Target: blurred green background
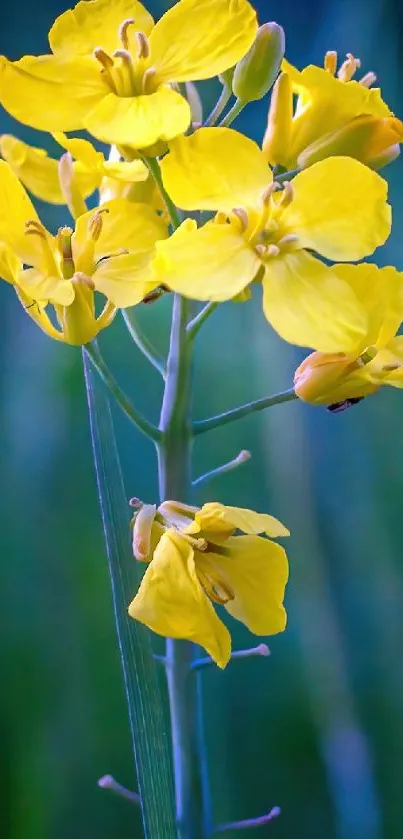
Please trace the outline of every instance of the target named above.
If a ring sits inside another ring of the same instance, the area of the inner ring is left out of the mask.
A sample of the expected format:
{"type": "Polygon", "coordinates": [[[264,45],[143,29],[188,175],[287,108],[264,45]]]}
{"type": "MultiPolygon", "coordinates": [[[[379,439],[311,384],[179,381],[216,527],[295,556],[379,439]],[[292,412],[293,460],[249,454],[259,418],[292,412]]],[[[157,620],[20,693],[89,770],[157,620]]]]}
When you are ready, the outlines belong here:
{"type": "MultiPolygon", "coordinates": [[[[273,804],[282,807],[282,816],[259,831],[259,835],[282,839],[401,839],[403,818],[402,774],[403,770],[403,512],[403,394],[387,389],[339,416],[299,404],[284,405],[200,438],[195,451],[195,474],[208,470],[246,447],[254,455],[249,464],[198,492],[200,503],[211,498],[273,512],[292,529],[289,549],[291,576],[287,597],[288,631],[270,641],[271,657],[234,663],[224,673],[211,668],[204,676],[206,727],[216,823],[264,814],[273,804]]],[[[53,344],[30,321],[5,283],[0,288],[0,604],[0,834],[3,839],[121,839],[142,837],[138,810],[96,786],[98,777],[108,772],[133,789],[135,781],[95,484],[79,350],[53,344]]],[[[401,9],[398,0],[300,0],[285,0],[277,7],[262,0],[258,5],[261,21],[276,18],[286,29],[288,58],[298,65],[321,61],[325,50],[351,51],[362,58],[364,72],[371,69],[379,75],[387,102],[402,116],[401,9]]],[[[209,320],[198,340],[195,379],[195,417],[200,418],[289,386],[302,353],[280,342],[266,324],[257,299],[247,306],[227,304],[209,320]]],[[[3,4],[0,13],[0,51],[11,57],[46,51],[46,31],[63,8],[61,0],[44,0],[37,5],[19,0],[3,4]]],[[[160,395],[160,380],[131,343],[119,321],[100,341],[107,359],[143,411],[156,419],[160,395]]],[[[152,448],[114,411],[128,494],[152,501],[157,497],[156,465],[152,448]]],[[[387,170],[394,210],[394,233],[378,256],[380,264],[403,265],[403,165],[400,161],[387,170]]],[[[166,348],[169,308],[166,300],[141,311],[142,321],[159,347],[166,348]]],[[[264,129],[265,106],[257,102],[236,124],[259,140],[264,129]]],[[[41,146],[49,140],[1,115],[0,129],[41,146]]],[[[43,219],[54,230],[67,218],[60,209],[43,209],[43,219]]],[[[255,642],[246,631],[234,624],[235,648],[255,642]]],[[[149,8],[158,16],[170,3],[153,2],[149,8]]],[[[212,105],[216,88],[205,85],[206,100],[212,105]]]]}

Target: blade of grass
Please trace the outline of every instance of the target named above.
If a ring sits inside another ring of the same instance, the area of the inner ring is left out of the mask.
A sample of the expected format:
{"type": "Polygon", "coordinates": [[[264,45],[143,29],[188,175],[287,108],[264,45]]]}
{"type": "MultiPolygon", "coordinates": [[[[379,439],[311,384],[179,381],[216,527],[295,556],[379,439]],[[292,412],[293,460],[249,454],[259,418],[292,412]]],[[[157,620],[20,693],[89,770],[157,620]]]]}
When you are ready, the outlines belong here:
{"type": "Polygon", "coordinates": [[[127,617],[127,608],[140,582],[140,571],[131,554],[128,507],[115,438],[109,400],[106,389],[84,351],[83,358],[93,452],[112,591],[114,612],[123,672],[142,813],[145,839],[176,839],[173,786],[169,747],[169,735],[164,719],[157,674],[158,664],[154,661],[149,631],[143,626],[127,617]]]}

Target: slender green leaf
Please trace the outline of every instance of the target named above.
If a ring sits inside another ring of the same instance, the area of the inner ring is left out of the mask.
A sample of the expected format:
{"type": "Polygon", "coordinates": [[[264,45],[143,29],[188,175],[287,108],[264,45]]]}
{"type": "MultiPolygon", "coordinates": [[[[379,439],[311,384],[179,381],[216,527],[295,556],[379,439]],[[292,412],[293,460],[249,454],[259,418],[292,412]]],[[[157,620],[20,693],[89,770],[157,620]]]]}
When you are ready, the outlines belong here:
{"type": "Polygon", "coordinates": [[[173,785],[169,746],[169,736],[164,719],[156,669],[159,665],[154,661],[149,631],[140,624],[130,619],[127,614],[127,607],[135,592],[140,579],[140,572],[130,552],[128,503],[125,493],[107,391],[91,364],[89,357],[84,351],[83,358],[95,466],[112,589],[114,610],[128,706],[145,835],[146,839],[176,839],[173,785]]]}

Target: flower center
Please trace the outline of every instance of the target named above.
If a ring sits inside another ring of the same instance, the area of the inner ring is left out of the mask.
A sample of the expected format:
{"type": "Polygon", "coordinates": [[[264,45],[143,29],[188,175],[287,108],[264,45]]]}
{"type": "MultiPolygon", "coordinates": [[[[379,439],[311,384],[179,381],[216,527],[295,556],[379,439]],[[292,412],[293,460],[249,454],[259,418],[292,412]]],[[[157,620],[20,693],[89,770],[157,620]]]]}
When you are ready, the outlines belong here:
{"type": "Polygon", "coordinates": [[[155,68],[150,65],[150,49],[147,37],[144,33],[134,30],[135,20],[131,18],[123,21],[118,30],[118,36],[121,46],[110,55],[101,47],[95,47],[94,56],[102,66],[101,74],[111,92],[120,97],[127,98],[151,93],[156,90],[157,85],[155,68]]]}
{"type": "MultiPolygon", "coordinates": [[[[347,53],[346,58],[337,72],[338,56],[337,51],[329,51],[325,54],[324,63],[324,67],[333,77],[337,73],[338,79],[343,82],[348,82],[352,80],[355,75],[357,70],[361,68],[361,63],[360,59],[354,57],[351,53],[347,53]]],[[[363,76],[359,81],[360,84],[369,88],[376,82],[376,75],[371,71],[363,76]]]]}
{"type": "Polygon", "coordinates": [[[235,598],[235,593],[231,586],[225,578],[224,575],[214,564],[209,558],[208,553],[195,554],[195,566],[198,579],[206,595],[214,602],[220,605],[224,605],[235,598]]]}

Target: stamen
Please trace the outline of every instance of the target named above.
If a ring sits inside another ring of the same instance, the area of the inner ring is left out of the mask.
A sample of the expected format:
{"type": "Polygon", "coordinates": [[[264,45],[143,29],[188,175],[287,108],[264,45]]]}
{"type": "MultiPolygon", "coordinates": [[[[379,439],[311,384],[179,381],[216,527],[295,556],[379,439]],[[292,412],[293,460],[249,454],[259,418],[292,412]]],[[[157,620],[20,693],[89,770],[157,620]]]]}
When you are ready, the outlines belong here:
{"type": "Polygon", "coordinates": [[[294,197],[295,191],[293,186],[291,182],[285,181],[283,185],[284,187],[283,192],[280,199],[279,204],[283,208],[287,207],[292,201],[294,197]]]}
{"type": "Polygon", "coordinates": [[[267,246],[266,246],[262,244],[257,244],[255,247],[255,251],[262,260],[266,255],[267,253],[267,246]]]}
{"type": "Polygon", "coordinates": [[[135,24],[135,18],[128,18],[130,19],[125,19],[119,27],[118,32],[118,36],[125,50],[128,50],[129,48],[128,31],[129,27],[135,24]]]}
{"type": "Polygon", "coordinates": [[[103,224],[102,215],[104,213],[109,214],[109,208],[99,208],[90,219],[88,223],[88,232],[91,238],[94,242],[98,241],[101,233],[103,224]]]}
{"type": "Polygon", "coordinates": [[[280,250],[292,250],[294,245],[298,243],[299,239],[298,235],[294,234],[287,234],[281,238],[277,243],[280,250]]]}
{"type": "Polygon", "coordinates": [[[223,211],[218,211],[215,216],[214,219],[214,223],[219,224],[223,224],[227,223],[228,219],[228,218],[227,214],[223,211]]]}
{"type": "Polygon", "coordinates": [[[381,369],[385,372],[393,372],[402,367],[402,363],[391,363],[386,365],[384,365],[381,369]]]}
{"type": "Polygon", "coordinates": [[[44,227],[40,223],[35,220],[28,220],[25,224],[25,235],[36,235],[45,240],[46,242],[47,238],[46,231],[44,227]]]}
{"type": "Polygon", "coordinates": [[[138,45],[138,53],[137,51],[138,58],[143,59],[148,58],[150,54],[150,49],[149,42],[146,36],[143,32],[136,32],[136,38],[138,45]]]}
{"type": "Polygon", "coordinates": [[[277,257],[280,253],[280,249],[277,245],[273,244],[270,244],[267,248],[266,256],[269,257],[273,257],[271,258],[277,257]]]}
{"type": "Polygon", "coordinates": [[[275,181],[269,185],[263,193],[262,197],[262,201],[265,207],[270,205],[271,198],[274,193],[281,189],[281,185],[275,181]]]}
{"type": "Polygon", "coordinates": [[[197,567],[197,575],[200,583],[203,589],[209,598],[219,605],[224,605],[235,598],[235,593],[227,583],[221,579],[215,579],[203,570],[197,567]]]}
{"type": "Polygon", "coordinates": [[[364,75],[359,81],[359,83],[363,86],[367,88],[370,88],[377,80],[376,74],[374,72],[370,71],[364,75]]]}
{"type": "Polygon", "coordinates": [[[324,69],[334,76],[336,72],[337,66],[338,56],[337,51],[327,51],[325,55],[324,62],[324,69]]]}
{"type": "Polygon", "coordinates": [[[239,220],[240,224],[240,233],[244,232],[248,229],[249,221],[248,215],[245,209],[241,207],[237,208],[233,208],[232,212],[235,217],[239,220]]]}
{"type": "Polygon", "coordinates": [[[119,96],[129,96],[133,95],[136,89],[136,80],[132,58],[130,52],[120,48],[113,53],[113,57],[121,59],[122,63],[121,71],[126,71],[119,73],[119,96]]]}
{"type": "Polygon", "coordinates": [[[107,71],[114,66],[113,59],[106,53],[104,49],[100,47],[96,47],[93,51],[94,56],[102,65],[107,71]]]}
{"type": "Polygon", "coordinates": [[[92,291],[95,291],[95,285],[92,279],[87,275],[82,272],[75,272],[71,280],[72,283],[78,285],[82,285],[86,287],[92,291]]]}
{"type": "Polygon", "coordinates": [[[149,67],[144,73],[142,79],[142,93],[147,94],[154,92],[155,88],[156,70],[154,67],[149,67]]]}
{"type": "Polygon", "coordinates": [[[337,74],[339,79],[344,82],[347,82],[351,80],[355,74],[357,69],[359,69],[361,65],[360,59],[356,59],[351,53],[347,53],[346,59],[341,66],[337,74]]]}
{"type": "Polygon", "coordinates": [[[62,258],[61,261],[61,268],[64,279],[72,279],[75,272],[75,267],[72,250],[72,240],[73,230],[69,227],[63,227],[58,230],[57,237],[57,244],[62,258]]]}

